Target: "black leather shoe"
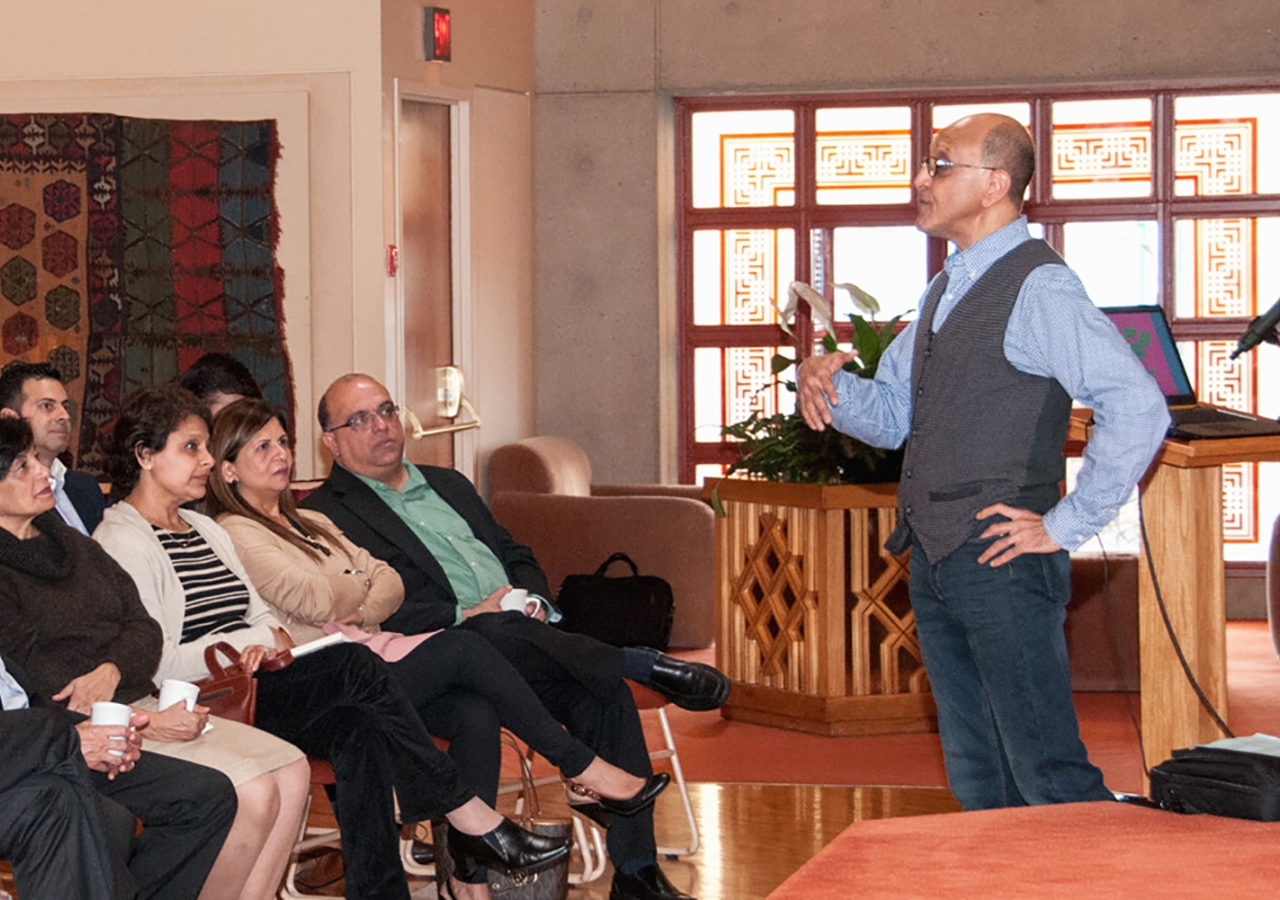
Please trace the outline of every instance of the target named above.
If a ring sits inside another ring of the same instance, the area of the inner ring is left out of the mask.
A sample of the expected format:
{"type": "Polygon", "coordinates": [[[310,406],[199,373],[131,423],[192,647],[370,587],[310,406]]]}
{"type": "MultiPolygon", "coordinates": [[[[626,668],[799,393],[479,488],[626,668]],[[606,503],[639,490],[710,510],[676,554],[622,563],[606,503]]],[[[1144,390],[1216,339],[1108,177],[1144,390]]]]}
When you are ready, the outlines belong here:
{"type": "Polygon", "coordinates": [[[632,816],[653,804],[658,796],[668,785],[670,781],[670,775],[664,772],[651,775],[645,785],[634,795],[628,798],[618,799],[612,799],[602,795],[598,797],[598,804],[605,810],[613,814],[621,816],[632,816]]]}
{"type": "Polygon", "coordinates": [[[713,667],[703,664],[679,660],[659,653],[646,686],[660,692],[679,707],[693,711],[714,710],[724,705],[730,693],[731,681],[726,675],[713,667]]]}
{"type": "Polygon", "coordinates": [[[627,875],[621,872],[616,872],[613,879],[608,900],[696,900],[675,888],[666,878],[656,863],[643,867],[636,875],[627,875]]]}
{"type": "Polygon", "coordinates": [[[469,835],[450,827],[448,834],[448,846],[459,872],[472,871],[478,861],[509,870],[537,870],[553,864],[569,854],[571,838],[551,837],[526,831],[505,817],[501,824],[483,835],[469,835]]]}

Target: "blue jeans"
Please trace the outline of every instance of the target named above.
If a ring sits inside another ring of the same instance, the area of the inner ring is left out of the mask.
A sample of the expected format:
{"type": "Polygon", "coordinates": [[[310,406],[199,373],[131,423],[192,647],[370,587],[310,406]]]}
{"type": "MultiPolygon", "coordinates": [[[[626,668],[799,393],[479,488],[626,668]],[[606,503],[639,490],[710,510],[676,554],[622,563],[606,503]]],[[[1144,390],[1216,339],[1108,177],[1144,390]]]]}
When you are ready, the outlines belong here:
{"type": "Polygon", "coordinates": [[[989,541],[977,537],[993,520],[978,523],[968,542],[939,562],[930,565],[917,540],[911,552],[910,594],[922,654],[938,709],[940,733],[950,788],[965,810],[1076,801],[1113,799],[1081,741],[1072,696],[1064,632],[1065,608],[1070,598],[1069,553],[1024,554],[997,568],[976,561],[989,541]]]}

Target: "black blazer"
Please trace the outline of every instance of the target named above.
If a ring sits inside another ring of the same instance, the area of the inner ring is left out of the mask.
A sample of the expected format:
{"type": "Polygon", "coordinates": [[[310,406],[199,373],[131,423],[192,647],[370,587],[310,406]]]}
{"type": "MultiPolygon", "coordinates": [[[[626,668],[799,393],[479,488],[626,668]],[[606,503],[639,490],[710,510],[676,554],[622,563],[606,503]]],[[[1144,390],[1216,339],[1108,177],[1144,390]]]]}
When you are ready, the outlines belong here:
{"type": "Polygon", "coordinates": [[[105,508],[105,500],[97,479],[87,472],[75,470],[68,470],[65,475],[64,490],[80,517],[90,536],[102,521],[105,508]]]}
{"type": "MultiPolygon", "coordinates": [[[[393,567],[405,583],[405,600],[400,609],[382,624],[388,630],[414,634],[454,625],[458,599],[438,561],[400,518],[370,487],[340,465],[334,464],[326,482],[303,501],[302,506],[322,513],[331,519],[350,540],[393,567]]],[[[466,520],[476,537],[490,548],[502,564],[512,585],[554,600],[545,575],[528,547],[519,543],[496,521],[468,478],[450,468],[418,466],[429,485],[466,520]]]]}
{"type": "Polygon", "coordinates": [[[0,793],[30,774],[48,771],[49,748],[54,745],[55,738],[72,728],[86,717],[47,701],[34,690],[28,677],[7,657],[0,656],[6,669],[27,692],[30,708],[21,710],[0,710],[0,757],[5,761],[0,767],[0,793]]]}

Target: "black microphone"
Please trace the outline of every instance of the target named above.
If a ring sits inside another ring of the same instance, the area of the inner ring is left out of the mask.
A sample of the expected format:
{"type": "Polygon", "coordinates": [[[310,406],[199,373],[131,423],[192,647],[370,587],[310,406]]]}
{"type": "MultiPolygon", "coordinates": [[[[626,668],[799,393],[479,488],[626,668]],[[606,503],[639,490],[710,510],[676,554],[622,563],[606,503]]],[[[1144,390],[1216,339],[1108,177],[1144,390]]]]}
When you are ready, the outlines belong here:
{"type": "Polygon", "coordinates": [[[1280,319],[1280,299],[1264,314],[1254,318],[1239,340],[1235,351],[1231,354],[1230,359],[1234,359],[1240,355],[1251,350],[1262,342],[1279,343],[1276,330],[1280,319]]]}

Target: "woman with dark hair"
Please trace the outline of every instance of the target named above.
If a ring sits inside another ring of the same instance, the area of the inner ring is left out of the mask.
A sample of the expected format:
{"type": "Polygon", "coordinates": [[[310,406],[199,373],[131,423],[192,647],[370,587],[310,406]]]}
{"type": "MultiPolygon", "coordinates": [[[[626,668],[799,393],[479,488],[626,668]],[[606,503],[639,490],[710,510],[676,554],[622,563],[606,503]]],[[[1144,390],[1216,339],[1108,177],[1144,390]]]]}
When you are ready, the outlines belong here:
{"type": "Polygon", "coordinates": [[[208,407],[210,416],[215,416],[223,407],[241,398],[262,398],[262,392],[249,369],[237,359],[225,353],[211,352],[203,355],[182,375],[179,383],[208,407]]]}
{"type": "Polygon", "coordinates": [[[25,671],[39,692],[86,715],[94,702],[115,700],[150,713],[143,749],[218,769],[235,785],[238,805],[235,819],[200,895],[204,899],[264,900],[273,896],[297,833],[309,783],[307,762],[298,748],[255,728],[219,719],[207,735],[208,710],[199,706],[190,711],[182,703],[159,712],[150,694],[161,653],[161,630],[142,606],[132,579],[101,547],[64,523],[55,509],[46,467],[39,461],[29,424],[22,418],[0,418],[0,649],[25,671]]]}
{"type": "Polygon", "coordinates": [[[399,608],[405,595],[396,571],[352,543],[322,514],[297,509],[289,488],[294,456],[282,413],[266,401],[246,399],[227,406],[215,421],[210,447],[216,463],[209,477],[209,509],[230,536],[254,586],[284,622],[294,640],[308,641],[338,630],[380,652],[431,731],[451,741],[450,751],[474,788],[491,803],[496,794],[500,768],[499,725],[507,727],[559,768],[575,788],[615,814],[633,814],[654,800],[670,778],[664,773],[645,780],[607,762],[558,724],[514,667],[488,641],[470,632],[450,628],[426,637],[379,633],[379,624],[399,608]]]}
{"type": "Polygon", "coordinates": [[[567,842],[525,832],[493,810],[467,787],[451,760],[437,749],[385,664],[366,647],[352,643],[317,650],[275,671],[260,670],[260,664],[291,649],[294,643],[254,590],[225,532],[210,519],[182,506],[203,497],[213,461],[207,450],[208,413],[194,396],[175,384],[141,389],[125,402],[116,425],[109,461],[114,491],[123,498],[111,508],[94,536],[132,576],[148,613],[160,623],[163,642],[157,677],[193,680],[206,674],[202,653],[210,644],[224,640],[241,652],[241,661],[257,674],[256,726],[294,743],[311,756],[332,762],[337,780],[336,812],[343,842],[347,898],[409,898],[398,852],[395,800],[401,822],[416,822],[442,815],[450,821],[451,851],[469,866],[479,859],[513,869],[537,869],[567,855],[567,842]]]}

